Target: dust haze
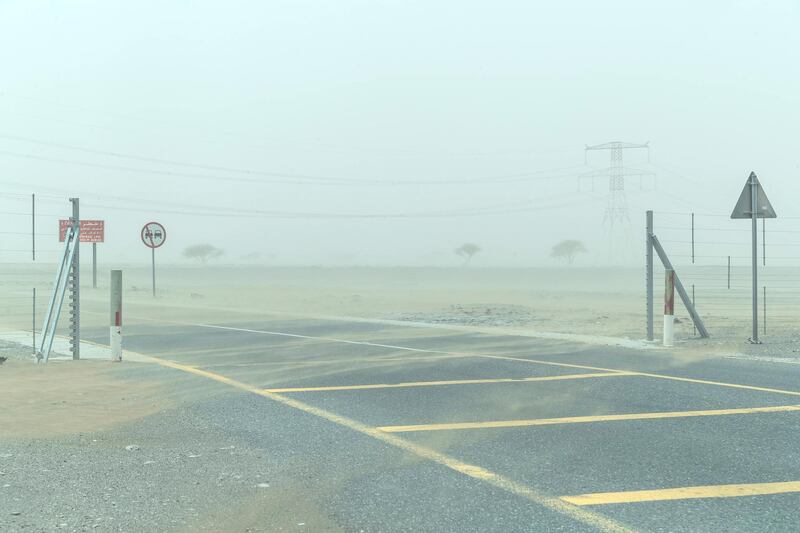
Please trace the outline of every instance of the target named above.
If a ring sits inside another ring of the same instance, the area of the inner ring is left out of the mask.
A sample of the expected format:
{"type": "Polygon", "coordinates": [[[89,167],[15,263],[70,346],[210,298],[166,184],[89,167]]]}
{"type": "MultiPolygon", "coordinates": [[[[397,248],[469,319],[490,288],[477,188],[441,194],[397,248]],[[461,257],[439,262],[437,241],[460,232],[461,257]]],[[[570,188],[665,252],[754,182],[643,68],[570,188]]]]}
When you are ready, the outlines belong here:
{"type": "Polygon", "coordinates": [[[796,149],[800,107],[800,4],[793,0],[560,2],[372,0],[57,2],[50,0],[4,0],[0,10],[0,530],[197,531],[618,531],[759,529],[790,530],[798,522],[791,494],[800,492],[792,414],[797,395],[800,297],[800,164],[796,149]],[[58,229],[79,205],[81,221],[104,221],[104,239],[80,244],[78,266],[71,266],[58,229]],[[778,218],[731,221],[731,211],[753,171],[778,218]],[[122,270],[122,305],[110,300],[111,270],[122,270]],[[778,495],[788,499],[740,498],[734,514],[724,498],[778,495]],[[674,317],[669,313],[673,280],[679,288],[674,317]],[[655,242],[655,268],[644,266],[655,242]]]}
{"type": "MultiPolygon", "coordinates": [[[[107,220],[107,235],[99,260],[117,264],[148,263],[148,252],[139,241],[139,227],[154,218],[168,227],[169,245],[158,252],[162,262],[192,264],[182,251],[195,244],[210,244],[224,251],[217,264],[456,267],[463,262],[452,250],[468,242],[482,247],[471,267],[560,266],[549,254],[564,239],[582,240],[589,252],[576,259],[577,266],[639,265],[644,210],[728,212],[750,170],[757,170],[775,198],[798,194],[792,133],[798,120],[797,16],[794,2],[635,3],[534,5],[515,1],[499,6],[476,2],[265,2],[169,4],[151,2],[73,5],[35,2],[5,2],[0,7],[5,73],[0,85],[2,212],[29,212],[28,194],[38,192],[41,231],[54,229],[55,218],[68,216],[67,196],[81,197],[83,217],[107,220]],[[650,151],[625,152],[625,166],[649,173],[627,178],[627,218],[617,220],[619,235],[605,222],[609,179],[580,177],[609,168],[609,152],[584,153],[584,147],[612,141],[650,143],[650,151]]],[[[18,262],[29,247],[28,237],[4,234],[1,261],[18,262]]],[[[40,240],[41,261],[57,246],[45,236],[40,240]]],[[[26,222],[13,215],[1,215],[3,226],[17,228],[26,222]]]]}

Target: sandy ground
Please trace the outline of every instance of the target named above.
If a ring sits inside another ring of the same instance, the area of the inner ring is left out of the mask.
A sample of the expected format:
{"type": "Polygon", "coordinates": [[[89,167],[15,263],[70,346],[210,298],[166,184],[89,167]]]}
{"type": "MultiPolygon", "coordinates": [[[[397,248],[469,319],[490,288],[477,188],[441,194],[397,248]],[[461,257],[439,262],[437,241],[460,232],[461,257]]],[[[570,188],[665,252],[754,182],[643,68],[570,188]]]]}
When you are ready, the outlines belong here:
{"type": "Polygon", "coordinates": [[[51,437],[106,430],[127,422],[142,418],[169,407],[169,399],[157,383],[120,379],[112,363],[89,361],[70,363],[55,362],[47,365],[35,365],[11,358],[0,367],[0,385],[3,407],[0,411],[0,425],[3,439],[23,439],[51,437]]]}
{"type": "MultiPolygon", "coordinates": [[[[158,298],[151,296],[149,268],[123,267],[125,317],[128,323],[139,320],[198,321],[217,323],[278,313],[300,316],[328,316],[418,322],[447,326],[468,326],[504,333],[550,333],[580,335],[587,340],[597,336],[642,341],[646,336],[644,273],[643,268],[542,268],[520,269],[476,268],[369,268],[184,266],[162,266],[158,271],[158,298]]],[[[712,273],[701,267],[681,270],[687,290],[697,281],[698,309],[712,338],[700,340],[683,305],[676,302],[676,349],[698,355],[747,354],[769,357],[800,357],[800,338],[796,326],[800,310],[800,299],[771,296],[766,335],[761,321],[760,334],[765,343],[756,349],[746,342],[751,335],[749,292],[744,285],[709,295],[707,278],[712,273]]],[[[46,306],[51,273],[44,264],[33,269],[5,265],[0,268],[0,331],[31,330],[30,285],[39,283],[36,324],[40,322],[46,306]]],[[[108,325],[108,268],[100,267],[99,289],[83,286],[83,324],[88,327],[108,325]]],[[[658,340],[662,325],[659,278],[664,274],[656,271],[654,331],[658,340]]],[[[59,331],[66,334],[67,312],[63,312],[59,331]]],[[[736,280],[746,275],[736,271],[736,280]]]]}

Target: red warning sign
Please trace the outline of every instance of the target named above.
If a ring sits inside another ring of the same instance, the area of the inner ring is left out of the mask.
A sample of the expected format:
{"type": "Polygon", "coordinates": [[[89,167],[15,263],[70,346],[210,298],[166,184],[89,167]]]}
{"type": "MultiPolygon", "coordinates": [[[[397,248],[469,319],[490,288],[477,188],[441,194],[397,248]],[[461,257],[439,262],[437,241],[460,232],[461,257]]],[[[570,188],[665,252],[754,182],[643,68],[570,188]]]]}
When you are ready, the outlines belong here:
{"type": "MultiPolygon", "coordinates": [[[[104,220],[80,220],[80,242],[93,243],[100,243],[104,242],[104,220]]],[[[64,243],[67,229],[71,226],[70,219],[61,219],[59,222],[59,241],[64,243]]]]}

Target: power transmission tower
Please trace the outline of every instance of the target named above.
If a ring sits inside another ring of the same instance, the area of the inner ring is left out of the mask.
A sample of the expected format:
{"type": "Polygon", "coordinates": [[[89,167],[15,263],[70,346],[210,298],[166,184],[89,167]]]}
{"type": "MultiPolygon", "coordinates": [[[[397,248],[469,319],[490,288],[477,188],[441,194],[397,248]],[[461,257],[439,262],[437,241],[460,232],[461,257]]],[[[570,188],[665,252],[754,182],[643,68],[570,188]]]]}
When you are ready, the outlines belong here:
{"type": "Polygon", "coordinates": [[[653,172],[633,168],[625,167],[623,160],[623,151],[630,149],[646,149],[649,163],[649,143],[639,144],[616,141],[585,147],[585,161],[588,165],[589,151],[610,150],[610,163],[608,168],[582,174],[579,178],[587,178],[592,180],[592,190],[594,190],[594,179],[599,178],[607,178],[609,186],[607,204],[603,224],[611,229],[616,225],[625,223],[630,224],[625,189],[626,178],[633,177],[639,177],[640,189],[642,185],[642,178],[646,176],[655,176],[653,172]]]}

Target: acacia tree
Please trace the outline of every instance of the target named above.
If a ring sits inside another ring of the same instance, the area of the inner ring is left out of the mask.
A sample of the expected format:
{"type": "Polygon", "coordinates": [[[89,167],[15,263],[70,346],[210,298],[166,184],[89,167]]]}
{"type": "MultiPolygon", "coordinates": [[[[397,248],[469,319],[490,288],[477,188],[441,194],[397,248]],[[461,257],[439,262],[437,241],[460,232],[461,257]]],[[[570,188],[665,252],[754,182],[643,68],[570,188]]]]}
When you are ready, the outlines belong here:
{"type": "Polygon", "coordinates": [[[573,240],[564,240],[553,247],[551,254],[551,257],[559,259],[565,259],[569,265],[572,265],[575,258],[579,253],[587,253],[587,249],[581,241],[573,240]]]}
{"type": "Polygon", "coordinates": [[[187,258],[196,260],[203,264],[207,264],[208,260],[220,257],[224,254],[223,250],[209,244],[198,244],[187,247],[182,253],[182,255],[187,258]]]}
{"type": "Polygon", "coordinates": [[[472,257],[482,249],[478,245],[471,243],[464,243],[459,247],[455,249],[455,254],[465,258],[464,266],[468,265],[471,261],[472,257]]]}

